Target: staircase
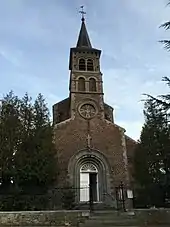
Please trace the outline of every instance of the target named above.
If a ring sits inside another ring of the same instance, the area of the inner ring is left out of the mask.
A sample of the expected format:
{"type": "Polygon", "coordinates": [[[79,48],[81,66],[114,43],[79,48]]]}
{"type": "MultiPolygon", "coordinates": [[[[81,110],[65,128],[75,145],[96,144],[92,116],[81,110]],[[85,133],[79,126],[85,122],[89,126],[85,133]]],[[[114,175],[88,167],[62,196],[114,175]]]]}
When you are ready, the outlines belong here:
{"type": "Polygon", "coordinates": [[[103,211],[95,211],[91,214],[89,218],[84,221],[84,223],[79,223],[78,227],[147,227],[168,227],[170,226],[169,217],[169,211],[158,211],[155,216],[153,211],[148,210],[144,211],[142,211],[138,212],[142,214],[137,214],[136,212],[132,211],[125,212],[111,211],[105,210],[103,211]]]}
{"type": "MultiPolygon", "coordinates": [[[[93,206],[93,210],[98,211],[109,210],[116,211],[116,209],[113,205],[113,208],[109,203],[109,205],[101,203],[94,203],[93,206]]],[[[77,210],[90,210],[90,208],[89,201],[88,203],[84,203],[75,205],[74,209],[77,210]]]]}
{"type": "MultiPolygon", "coordinates": [[[[149,227],[150,225],[147,225],[146,220],[142,220],[136,217],[137,216],[133,213],[135,212],[126,212],[110,211],[104,210],[106,211],[96,211],[91,214],[89,218],[84,223],[80,223],[79,226],[80,227],[121,227],[141,227],[147,226],[149,227]]],[[[159,225],[151,225],[152,227],[156,227],[159,225]]],[[[161,227],[165,226],[166,225],[161,225],[161,227]]]]}
{"type": "Polygon", "coordinates": [[[115,211],[97,211],[93,213],[92,213],[88,220],[85,221],[85,223],[82,223],[78,226],[83,227],[116,227],[120,226],[125,227],[129,226],[130,227],[139,227],[139,220],[135,217],[133,212],[129,213],[123,213],[115,211]]]}

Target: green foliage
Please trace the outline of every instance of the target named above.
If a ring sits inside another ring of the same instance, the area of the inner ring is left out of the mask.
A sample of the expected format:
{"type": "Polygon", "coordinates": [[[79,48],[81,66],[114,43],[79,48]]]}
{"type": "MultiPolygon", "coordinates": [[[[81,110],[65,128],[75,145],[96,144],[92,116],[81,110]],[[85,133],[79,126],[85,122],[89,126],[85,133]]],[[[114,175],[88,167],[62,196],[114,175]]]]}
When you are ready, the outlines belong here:
{"type": "Polygon", "coordinates": [[[19,118],[19,107],[20,103],[18,97],[14,96],[12,92],[10,92],[4,99],[2,103],[0,115],[0,178],[1,176],[0,181],[2,185],[4,188],[9,187],[12,177],[14,174],[14,155],[12,155],[16,152],[19,142],[20,144],[20,128],[21,124],[19,118]]]}
{"type": "Polygon", "coordinates": [[[48,203],[49,199],[48,195],[23,195],[19,193],[12,193],[14,194],[5,195],[1,195],[0,198],[1,202],[0,203],[0,210],[6,211],[13,210],[17,211],[28,210],[26,211],[44,210],[48,209],[48,203]]]}
{"type": "Polygon", "coordinates": [[[68,184],[66,184],[64,188],[63,186],[62,193],[62,206],[64,209],[68,209],[69,210],[74,208],[75,202],[75,192],[72,187],[68,184]]]}
{"type": "MultiPolygon", "coordinates": [[[[170,199],[170,195],[169,191],[170,187],[170,153],[169,149],[170,145],[170,128],[169,119],[170,99],[169,95],[159,96],[161,97],[155,98],[148,95],[148,99],[145,101],[144,112],[145,119],[145,123],[142,130],[140,140],[136,150],[134,162],[135,168],[135,177],[138,187],[137,193],[138,195],[138,201],[142,202],[145,207],[149,205],[164,206],[166,205],[166,198],[170,199]]],[[[169,86],[170,82],[168,78],[165,79],[169,86]]]]}
{"type": "MultiPolygon", "coordinates": [[[[7,198],[8,204],[15,202],[19,207],[29,207],[25,203],[31,204],[33,207],[37,204],[33,204],[33,199],[22,200],[23,196],[22,196],[21,200],[16,199],[22,194],[26,194],[31,198],[36,194],[43,193],[45,194],[50,187],[56,182],[57,172],[57,165],[56,152],[53,140],[53,129],[50,121],[49,112],[43,96],[40,93],[33,104],[32,99],[27,93],[21,100],[11,92],[3,98],[2,105],[0,111],[0,177],[0,193],[5,195],[9,194],[14,196],[7,198]],[[21,201],[22,206],[20,204],[21,201]]],[[[10,205],[11,209],[16,209],[17,205],[13,206],[10,205]]],[[[7,205],[3,208],[7,207],[9,206],[7,205]]]]}
{"type": "MultiPolygon", "coordinates": [[[[169,120],[170,114],[169,112],[170,108],[170,94],[165,94],[167,95],[160,95],[156,98],[150,95],[146,95],[148,99],[148,101],[151,101],[155,108],[156,108],[160,111],[165,112],[163,113],[167,116],[167,120],[169,120]]],[[[167,84],[170,89],[170,78],[167,77],[163,77],[162,81],[165,81],[167,84]]]]}
{"type": "MultiPolygon", "coordinates": [[[[163,44],[166,50],[167,49],[169,52],[170,50],[170,40],[168,39],[166,40],[162,40],[159,42],[163,43],[163,44]]],[[[164,23],[159,27],[165,28],[163,29],[168,30],[170,29],[170,21],[168,21],[164,23]]],[[[166,5],[170,5],[170,0],[169,3],[166,5]]]]}
{"type": "MultiPolygon", "coordinates": [[[[170,145],[170,93],[165,95],[161,95],[156,98],[150,95],[147,95],[147,99],[145,103],[144,116],[145,114],[145,123],[142,130],[140,139],[139,143],[137,147],[134,161],[135,169],[135,178],[137,183],[137,187],[136,191],[138,199],[138,206],[146,207],[151,205],[162,206],[166,206],[166,201],[170,199],[170,153],[169,149],[170,145]]],[[[170,39],[160,41],[169,52],[170,49],[170,39]]],[[[159,26],[166,30],[170,30],[170,20],[159,26]]],[[[167,84],[170,88],[170,79],[167,77],[162,78],[167,84]]],[[[170,0],[168,4],[170,6],[170,0]]]]}

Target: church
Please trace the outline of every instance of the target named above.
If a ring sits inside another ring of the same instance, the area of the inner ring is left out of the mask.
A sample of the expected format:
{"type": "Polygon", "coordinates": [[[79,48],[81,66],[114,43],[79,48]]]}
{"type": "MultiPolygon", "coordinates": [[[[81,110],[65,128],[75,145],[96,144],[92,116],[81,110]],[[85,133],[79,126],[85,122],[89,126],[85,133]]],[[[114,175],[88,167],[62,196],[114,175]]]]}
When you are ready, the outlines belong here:
{"type": "Polygon", "coordinates": [[[53,121],[55,134],[54,138],[57,150],[59,165],[59,183],[62,185],[67,182],[76,190],[76,203],[81,204],[89,201],[91,193],[95,204],[111,205],[116,207],[116,189],[121,183],[124,187],[123,195],[127,207],[131,207],[133,194],[133,169],[132,160],[136,142],[125,134],[125,129],[117,125],[114,120],[113,112],[113,108],[104,102],[103,80],[100,65],[101,50],[93,47],[90,40],[86,27],[84,15],[82,17],[81,26],[76,47],[70,48],[69,65],[70,74],[69,87],[69,97],[53,105],[53,121]]]}

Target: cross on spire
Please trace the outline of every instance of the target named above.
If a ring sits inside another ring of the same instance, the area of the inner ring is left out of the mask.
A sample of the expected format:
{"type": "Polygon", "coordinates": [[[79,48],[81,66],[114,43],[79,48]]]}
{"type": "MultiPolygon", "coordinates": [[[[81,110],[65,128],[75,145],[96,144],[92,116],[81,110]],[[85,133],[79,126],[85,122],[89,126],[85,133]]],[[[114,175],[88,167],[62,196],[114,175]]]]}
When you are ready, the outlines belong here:
{"type": "Polygon", "coordinates": [[[84,16],[86,13],[84,10],[84,6],[79,7],[82,9],[78,12],[82,15],[82,19],[80,20],[84,21],[85,20],[84,16]]]}

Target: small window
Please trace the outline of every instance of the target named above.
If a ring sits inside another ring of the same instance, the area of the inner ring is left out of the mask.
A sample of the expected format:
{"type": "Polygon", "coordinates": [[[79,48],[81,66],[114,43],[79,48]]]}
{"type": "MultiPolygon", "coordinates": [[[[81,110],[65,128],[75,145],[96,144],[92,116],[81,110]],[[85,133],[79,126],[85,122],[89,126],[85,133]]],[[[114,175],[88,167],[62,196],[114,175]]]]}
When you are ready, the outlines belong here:
{"type": "Polygon", "coordinates": [[[90,78],[89,81],[89,91],[94,91],[95,93],[96,89],[96,80],[94,78],[90,78]]]}
{"type": "Polygon", "coordinates": [[[85,79],[81,77],[78,79],[78,91],[85,91],[85,79]]]}
{"type": "Polygon", "coordinates": [[[86,70],[85,59],[80,59],[79,62],[79,70],[84,71],[86,70]]]}
{"type": "Polygon", "coordinates": [[[87,71],[94,71],[93,60],[92,59],[88,59],[87,62],[87,71]]]}

